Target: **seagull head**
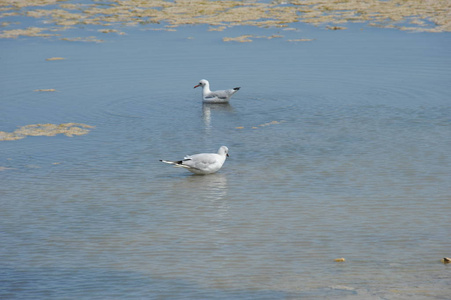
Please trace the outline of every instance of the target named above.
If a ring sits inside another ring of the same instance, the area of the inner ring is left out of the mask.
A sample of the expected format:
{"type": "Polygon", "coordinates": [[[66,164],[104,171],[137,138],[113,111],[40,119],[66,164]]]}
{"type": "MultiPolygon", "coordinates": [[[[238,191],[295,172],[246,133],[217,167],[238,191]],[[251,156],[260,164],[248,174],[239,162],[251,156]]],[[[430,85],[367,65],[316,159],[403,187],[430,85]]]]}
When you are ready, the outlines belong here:
{"type": "Polygon", "coordinates": [[[209,84],[209,82],[207,80],[203,79],[198,82],[200,83],[193,87],[196,88],[200,86],[204,87],[205,86],[209,84]]]}
{"type": "Polygon", "coordinates": [[[225,146],[221,146],[218,151],[218,154],[222,155],[226,155],[224,156],[229,157],[228,151],[229,151],[227,147],[225,146]]]}

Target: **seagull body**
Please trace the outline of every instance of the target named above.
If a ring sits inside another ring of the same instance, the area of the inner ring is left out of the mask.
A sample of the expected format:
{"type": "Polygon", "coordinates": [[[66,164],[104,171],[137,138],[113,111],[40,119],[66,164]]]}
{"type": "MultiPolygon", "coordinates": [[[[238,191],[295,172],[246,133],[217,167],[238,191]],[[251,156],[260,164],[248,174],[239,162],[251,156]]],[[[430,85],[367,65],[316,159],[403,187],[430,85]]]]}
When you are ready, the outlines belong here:
{"type": "Polygon", "coordinates": [[[219,148],[218,153],[204,153],[186,156],[183,160],[177,161],[173,161],[159,160],[162,162],[173,165],[176,167],[180,167],[185,168],[189,171],[193,173],[202,175],[214,173],[221,169],[225,161],[228,156],[228,149],[225,145],[219,148]]]}
{"type": "Polygon", "coordinates": [[[231,96],[237,92],[240,88],[241,87],[237,87],[232,89],[225,90],[211,91],[210,88],[209,83],[207,80],[203,79],[193,88],[196,88],[200,86],[202,86],[203,90],[202,94],[203,102],[208,103],[227,103],[230,99],[231,96]]]}

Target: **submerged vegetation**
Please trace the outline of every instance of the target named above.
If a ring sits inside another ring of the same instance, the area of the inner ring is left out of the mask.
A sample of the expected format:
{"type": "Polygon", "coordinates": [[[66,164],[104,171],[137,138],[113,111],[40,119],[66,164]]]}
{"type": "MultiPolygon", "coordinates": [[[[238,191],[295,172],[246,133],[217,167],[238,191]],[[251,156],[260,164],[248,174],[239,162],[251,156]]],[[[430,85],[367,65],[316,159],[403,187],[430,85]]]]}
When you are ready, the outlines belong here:
{"type": "MultiPolygon", "coordinates": [[[[16,0],[0,0],[0,18],[6,20],[1,23],[0,38],[16,38],[21,36],[44,37],[54,37],[71,41],[101,41],[98,35],[106,33],[124,34],[125,27],[138,25],[153,30],[175,30],[178,26],[191,25],[210,25],[209,30],[221,31],[229,27],[242,25],[264,27],[287,28],[298,22],[308,23],[328,29],[346,29],[342,24],[350,22],[358,22],[386,28],[397,28],[402,30],[436,32],[451,31],[451,1],[443,0],[388,0],[278,0],[270,2],[228,0],[224,1],[190,0],[157,0],[151,1],[133,0],[85,1],[37,0],[24,1],[16,0]],[[70,37],[62,34],[71,29],[85,29],[95,35],[70,37]],[[27,27],[17,21],[23,18],[36,19],[36,25],[27,27]]],[[[249,41],[249,38],[225,38],[224,41],[249,41]]]]}

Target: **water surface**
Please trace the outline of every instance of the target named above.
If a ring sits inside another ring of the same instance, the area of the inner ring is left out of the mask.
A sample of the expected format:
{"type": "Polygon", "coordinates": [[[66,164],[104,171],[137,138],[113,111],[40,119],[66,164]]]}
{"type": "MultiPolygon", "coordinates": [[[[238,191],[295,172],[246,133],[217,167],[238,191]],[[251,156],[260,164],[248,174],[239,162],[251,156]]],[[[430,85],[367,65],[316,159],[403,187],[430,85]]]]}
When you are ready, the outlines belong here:
{"type": "MultiPolygon", "coordinates": [[[[223,43],[223,35],[238,35],[243,28],[230,28],[227,34],[206,31],[204,26],[179,28],[176,32],[130,30],[129,34],[98,44],[35,39],[1,40],[0,130],[9,132],[29,124],[57,124],[73,122],[96,126],[83,136],[27,137],[18,141],[0,141],[0,241],[0,297],[8,299],[105,299],[109,298],[192,299],[296,299],[315,298],[356,299],[446,299],[451,292],[450,268],[439,260],[451,255],[449,150],[451,145],[450,121],[451,41],[449,33],[408,33],[394,30],[354,26],[344,31],[327,31],[305,25],[300,28],[303,36],[315,37],[315,41],[294,43],[262,39],[249,43],[223,43]],[[160,163],[158,159],[178,159],[187,154],[216,151],[222,145],[228,145],[231,156],[217,175],[199,176],[160,163]],[[201,91],[192,88],[201,78],[209,79],[213,89],[242,86],[229,105],[201,105],[201,91]],[[67,58],[59,61],[45,61],[52,56],[67,58]],[[55,89],[55,92],[34,92],[38,89],[55,89]],[[342,256],[347,260],[341,264],[333,261],[342,256]]],[[[246,28],[264,34],[266,29],[246,28]]]]}

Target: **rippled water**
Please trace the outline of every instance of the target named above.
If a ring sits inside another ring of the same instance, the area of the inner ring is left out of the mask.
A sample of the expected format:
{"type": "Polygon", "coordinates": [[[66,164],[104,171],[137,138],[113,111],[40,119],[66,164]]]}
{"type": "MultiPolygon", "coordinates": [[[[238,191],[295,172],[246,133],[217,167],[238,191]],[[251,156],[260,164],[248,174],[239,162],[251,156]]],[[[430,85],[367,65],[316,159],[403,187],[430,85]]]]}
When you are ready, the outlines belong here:
{"type": "Polygon", "coordinates": [[[0,297],[7,299],[119,299],[128,298],[173,299],[297,299],[301,298],[366,299],[447,299],[451,293],[451,268],[440,263],[440,258],[451,255],[450,203],[450,159],[451,39],[449,34],[409,33],[385,29],[353,28],[343,31],[325,31],[305,26],[304,33],[316,37],[314,42],[300,43],[261,39],[250,43],[223,43],[221,33],[208,31],[201,27],[182,28],[175,32],[134,32],[102,44],[74,43],[33,39],[1,40],[0,131],[11,131],[26,124],[79,122],[96,127],[85,136],[28,137],[19,141],[0,141],[0,244],[0,297]],[[199,176],[160,163],[158,159],[178,159],[187,154],[215,151],[222,145],[228,145],[231,156],[217,175],[199,176]],[[213,89],[242,86],[229,105],[201,105],[201,91],[192,88],[202,77],[210,80],[213,89]],[[33,90],[53,88],[57,92],[39,93],[33,90]],[[45,61],[54,56],[67,58],[61,61],[45,61]],[[333,262],[343,256],[346,262],[333,262]]]}

